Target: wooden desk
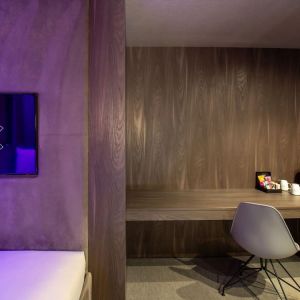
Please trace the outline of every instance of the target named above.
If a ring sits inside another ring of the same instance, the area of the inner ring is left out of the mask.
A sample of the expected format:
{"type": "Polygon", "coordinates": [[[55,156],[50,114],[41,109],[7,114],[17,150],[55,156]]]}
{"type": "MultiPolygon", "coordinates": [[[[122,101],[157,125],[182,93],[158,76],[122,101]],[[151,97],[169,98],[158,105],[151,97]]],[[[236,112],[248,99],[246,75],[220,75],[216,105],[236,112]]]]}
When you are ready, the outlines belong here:
{"type": "Polygon", "coordinates": [[[204,220],[232,220],[236,209],[239,203],[246,201],[270,205],[276,207],[286,219],[293,218],[300,218],[300,196],[295,196],[291,195],[287,192],[283,192],[278,194],[269,194],[253,189],[234,189],[224,190],[201,190],[183,191],[167,192],[169,191],[137,190],[127,191],[127,221],[149,221],[204,220]]]}
{"type": "Polygon", "coordinates": [[[271,205],[277,208],[283,215],[296,241],[300,241],[299,231],[300,205],[300,196],[293,196],[286,192],[279,194],[268,194],[252,189],[231,189],[229,190],[213,190],[179,191],[174,192],[145,190],[140,191],[136,190],[127,192],[127,257],[184,257],[207,256],[221,256],[230,253],[242,253],[242,249],[235,243],[230,234],[231,221],[239,202],[247,201],[271,205]]]}

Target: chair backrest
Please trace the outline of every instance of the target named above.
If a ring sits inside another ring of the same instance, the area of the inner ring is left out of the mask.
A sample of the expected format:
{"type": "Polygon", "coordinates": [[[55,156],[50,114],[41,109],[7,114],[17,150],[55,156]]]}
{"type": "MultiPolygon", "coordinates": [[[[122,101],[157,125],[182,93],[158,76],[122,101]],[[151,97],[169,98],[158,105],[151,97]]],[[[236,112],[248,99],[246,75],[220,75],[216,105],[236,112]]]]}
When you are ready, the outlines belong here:
{"type": "Polygon", "coordinates": [[[238,207],[231,228],[231,234],[238,244],[250,253],[260,258],[273,259],[279,259],[291,256],[298,252],[298,249],[286,224],[279,211],[271,206],[247,202],[243,202],[238,207]]]}

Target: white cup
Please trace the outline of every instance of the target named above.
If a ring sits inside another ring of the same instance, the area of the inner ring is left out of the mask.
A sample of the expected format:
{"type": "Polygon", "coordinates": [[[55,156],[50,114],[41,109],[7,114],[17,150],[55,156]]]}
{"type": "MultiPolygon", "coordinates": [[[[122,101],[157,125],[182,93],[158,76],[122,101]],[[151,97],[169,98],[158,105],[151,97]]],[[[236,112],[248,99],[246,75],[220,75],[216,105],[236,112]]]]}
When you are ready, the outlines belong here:
{"type": "Polygon", "coordinates": [[[299,195],[300,193],[300,188],[299,184],[295,183],[292,183],[291,186],[291,190],[289,191],[293,194],[299,195]]]}
{"type": "Polygon", "coordinates": [[[289,189],[289,185],[287,180],[280,180],[280,186],[282,191],[288,191],[289,189]]]}

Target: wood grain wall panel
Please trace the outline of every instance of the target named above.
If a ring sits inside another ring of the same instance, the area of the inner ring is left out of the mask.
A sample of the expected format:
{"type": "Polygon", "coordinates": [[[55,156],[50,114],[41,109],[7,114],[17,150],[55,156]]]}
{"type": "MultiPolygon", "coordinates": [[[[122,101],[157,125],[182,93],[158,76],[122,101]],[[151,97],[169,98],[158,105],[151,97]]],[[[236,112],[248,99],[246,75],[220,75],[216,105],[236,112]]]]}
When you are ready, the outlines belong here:
{"type": "Polygon", "coordinates": [[[140,257],[184,257],[207,256],[214,256],[223,255],[230,250],[235,253],[242,252],[242,249],[237,246],[229,235],[230,221],[203,221],[199,222],[189,221],[164,221],[162,222],[127,222],[127,255],[129,258],[140,257]]]}
{"type": "Polygon", "coordinates": [[[300,164],[297,152],[299,148],[299,102],[300,50],[260,49],[180,48],[127,48],[127,187],[132,188],[159,188],[176,190],[207,188],[249,188],[254,186],[254,175],[256,170],[271,170],[274,176],[292,181],[295,174],[300,168],[300,164]]]}
{"type": "Polygon", "coordinates": [[[125,299],[125,268],[126,262],[125,229],[125,12],[123,0],[112,1],[108,0],[90,0],[90,51],[89,74],[89,199],[89,269],[93,277],[93,300],[117,300],[125,299]]]}
{"type": "MultiPolygon", "coordinates": [[[[165,257],[182,257],[213,256],[224,256],[232,254],[242,255],[247,253],[233,240],[230,234],[231,221],[167,221],[153,222],[127,222],[127,258],[165,257]]],[[[288,219],[287,224],[295,240],[300,242],[299,223],[299,219],[288,219]]]]}
{"type": "MultiPolygon", "coordinates": [[[[127,48],[126,104],[127,144],[127,188],[132,189],[147,189],[180,190],[211,188],[254,188],[254,176],[256,170],[271,170],[274,176],[292,181],[296,172],[300,171],[300,119],[300,50],[260,49],[192,48],[127,48]]],[[[127,222],[127,256],[132,257],[167,256],[219,255],[240,250],[229,236],[229,223],[225,221],[199,222],[127,222]]],[[[288,223],[295,238],[300,241],[298,220],[289,220],[288,223]]]]}

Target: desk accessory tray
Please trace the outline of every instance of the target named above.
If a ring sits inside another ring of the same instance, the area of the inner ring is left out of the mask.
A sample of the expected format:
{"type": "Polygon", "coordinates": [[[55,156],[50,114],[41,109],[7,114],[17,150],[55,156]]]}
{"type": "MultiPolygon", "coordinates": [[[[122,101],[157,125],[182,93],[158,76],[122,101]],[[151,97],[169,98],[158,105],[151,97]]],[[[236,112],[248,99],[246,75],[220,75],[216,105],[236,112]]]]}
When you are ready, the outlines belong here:
{"type": "Polygon", "coordinates": [[[259,181],[258,176],[263,175],[267,176],[271,176],[271,172],[269,171],[264,171],[259,172],[256,172],[256,183],[255,187],[256,189],[266,193],[282,193],[282,190],[280,189],[273,190],[271,189],[267,189],[263,187],[260,186],[260,182],[259,181]]]}

